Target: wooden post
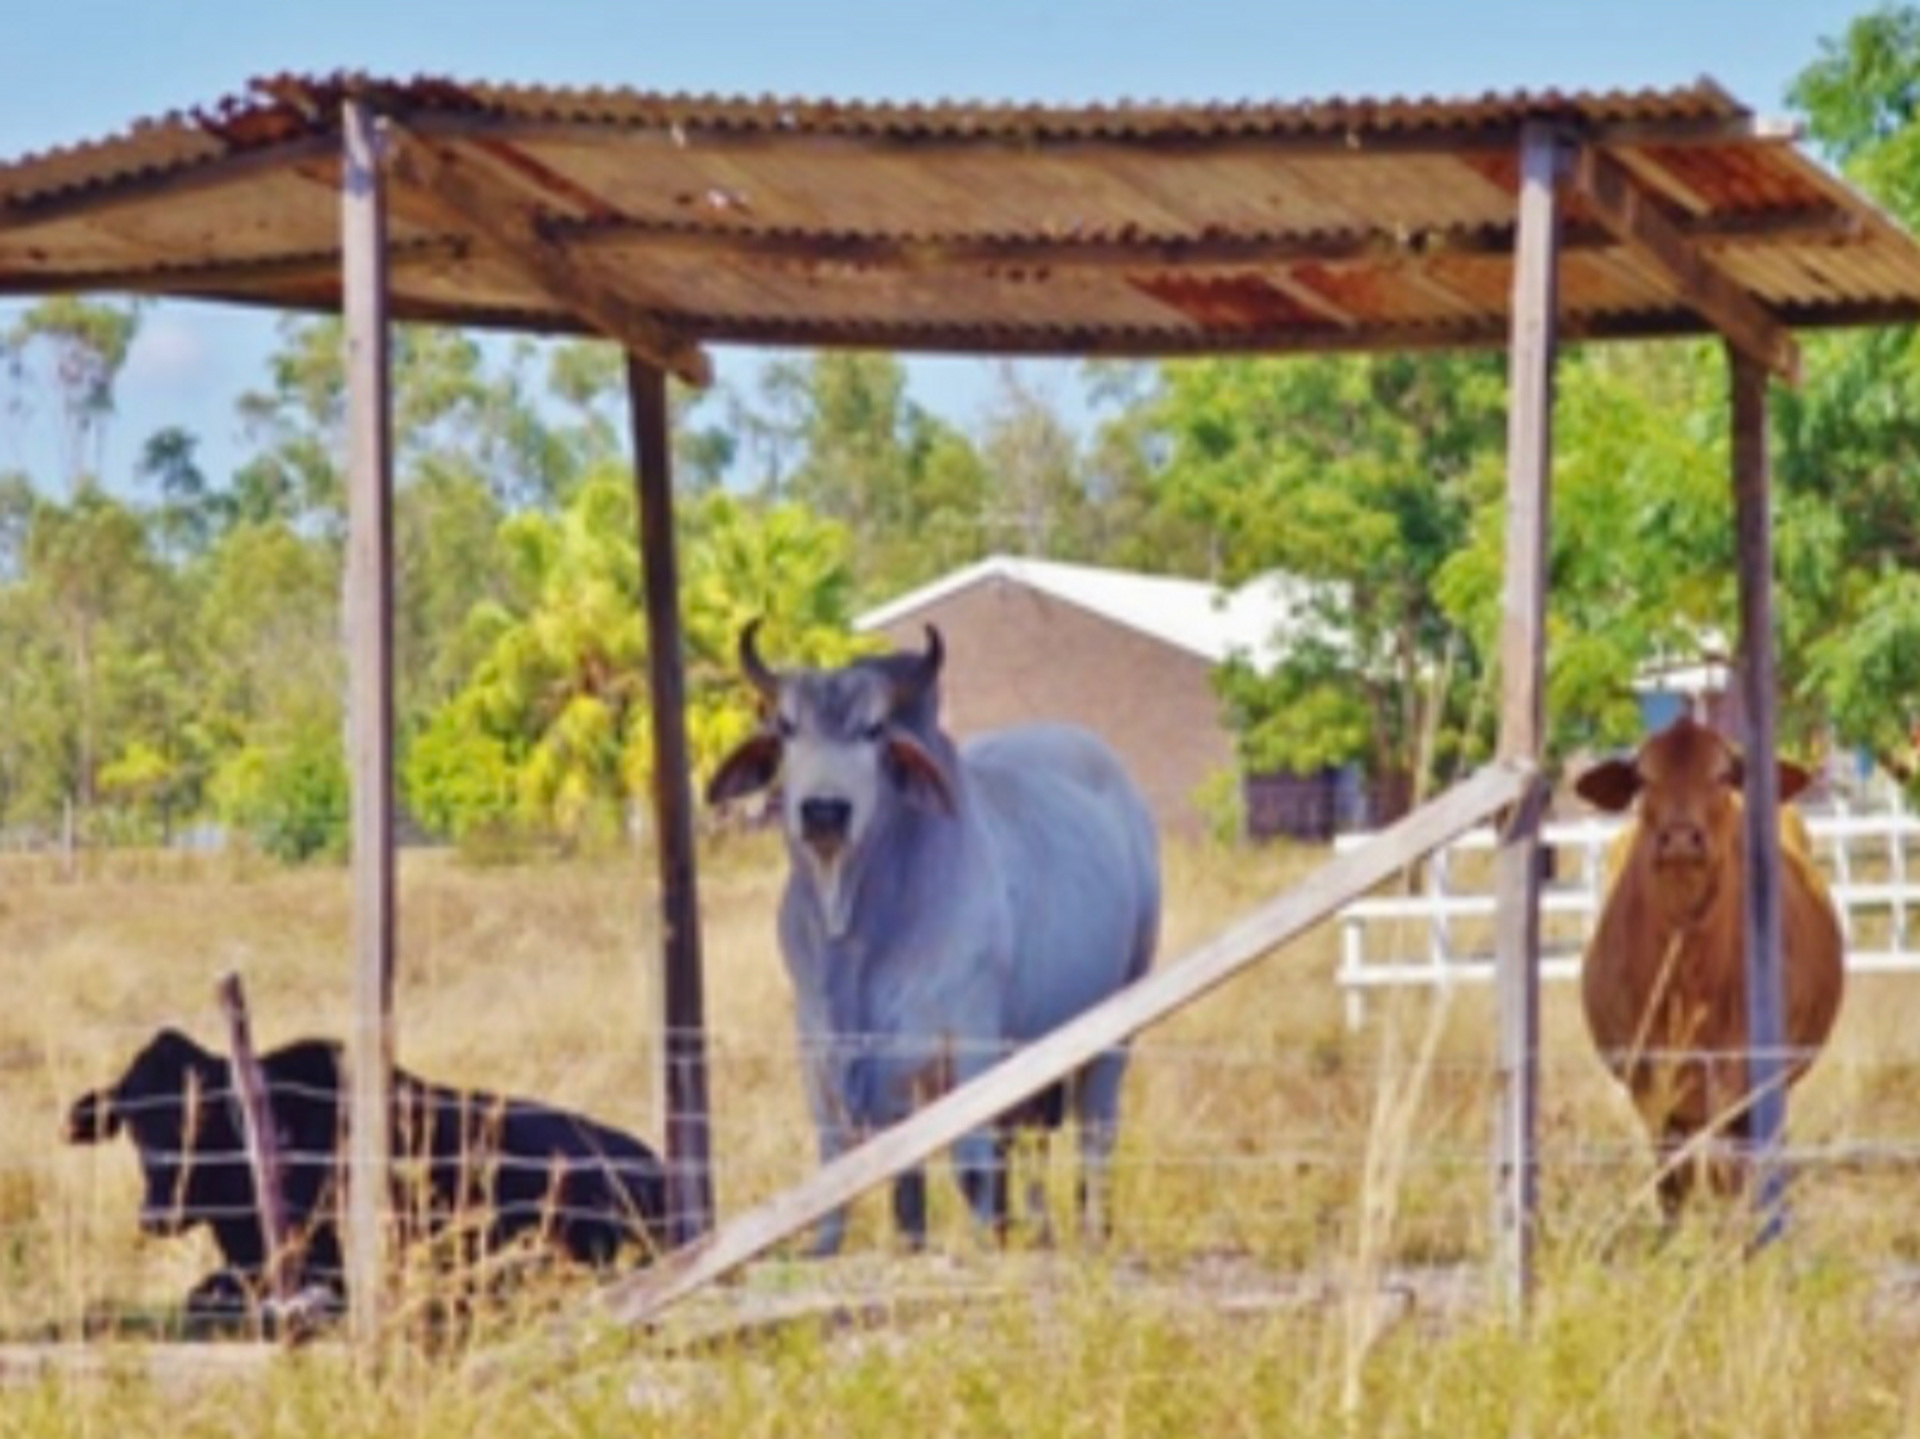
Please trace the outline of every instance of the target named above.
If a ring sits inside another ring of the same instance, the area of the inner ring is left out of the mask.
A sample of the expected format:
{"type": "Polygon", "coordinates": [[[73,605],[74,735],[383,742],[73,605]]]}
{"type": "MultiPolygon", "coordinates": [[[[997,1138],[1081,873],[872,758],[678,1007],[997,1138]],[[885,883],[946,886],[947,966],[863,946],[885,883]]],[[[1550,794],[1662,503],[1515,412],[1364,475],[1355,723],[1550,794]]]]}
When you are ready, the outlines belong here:
{"type": "MultiPolygon", "coordinates": [[[[1553,375],[1557,346],[1557,275],[1563,150],[1557,134],[1544,124],[1529,124],[1523,128],[1510,345],[1507,516],[1500,660],[1503,691],[1497,756],[1510,763],[1538,764],[1544,741],[1544,665],[1553,375]]],[[[1494,1173],[1497,1262],[1500,1280],[1517,1314],[1523,1310],[1531,1287],[1537,1184],[1537,1104],[1539,1027],[1539,827],[1546,792],[1537,784],[1508,817],[1496,859],[1495,961],[1499,1021],[1498,1108],[1494,1173]]]]}
{"type": "Polygon", "coordinates": [[[231,1072],[238,1095],[243,1135],[257,1199],[264,1255],[263,1273],[270,1299],[283,1310],[292,1297],[286,1269],[289,1256],[287,1223],[276,1128],[264,1079],[253,1047],[248,1013],[241,981],[237,973],[228,973],[218,981],[217,996],[228,1023],[231,1072]]]}
{"type": "Polygon", "coordinates": [[[1762,1244],[1777,1236],[1785,1222],[1785,1175],[1781,1155],[1786,1106],[1784,1082],[1786,1070],[1777,773],[1775,759],[1775,678],[1773,645],[1771,520],[1765,368],[1728,344],[1731,377],[1732,479],[1735,503],[1741,639],[1741,681],[1746,723],[1745,761],[1746,969],[1748,1033],[1747,1076],[1752,1099],[1749,1117],[1754,1199],[1762,1244]]]}
{"type": "Polygon", "coordinates": [[[666,373],[628,353],[627,372],[636,459],[636,476],[653,724],[653,804],[661,906],[664,1031],[661,1051],[665,1074],[669,1239],[678,1247],[701,1237],[713,1224],[702,970],[690,768],[685,725],[685,693],[672,498],[666,373]]]}
{"type": "Polygon", "coordinates": [[[347,592],[344,606],[349,657],[349,759],[351,786],[351,867],[354,1013],[349,1042],[351,1091],[346,1263],[352,1335],[365,1347],[378,1337],[381,1318],[393,1052],[392,1013],[396,910],[393,814],[391,415],[385,205],[379,138],[374,117],[363,101],[351,97],[343,104],[343,280],[349,435],[347,592]]]}
{"type": "Polygon", "coordinates": [[[829,1162],[801,1183],[721,1226],[708,1240],[608,1289],[604,1297],[607,1312],[622,1323],[648,1322],[679,1301],[979,1127],[1143,1030],[1190,1005],[1421,857],[1519,800],[1535,787],[1535,774],[1524,764],[1496,762],[1398,822],[1362,847],[1339,855],[1297,887],[1265,903],[1177,961],[1148,974],[900,1122],[829,1162]]]}

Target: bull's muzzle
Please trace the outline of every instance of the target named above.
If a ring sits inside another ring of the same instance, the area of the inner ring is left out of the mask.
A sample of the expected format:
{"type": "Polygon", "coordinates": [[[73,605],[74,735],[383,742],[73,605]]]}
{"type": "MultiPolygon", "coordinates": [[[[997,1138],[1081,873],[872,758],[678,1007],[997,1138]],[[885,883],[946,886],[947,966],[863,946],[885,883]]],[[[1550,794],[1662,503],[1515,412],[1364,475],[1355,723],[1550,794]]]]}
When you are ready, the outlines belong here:
{"type": "Polygon", "coordinates": [[[852,817],[852,804],[845,799],[813,797],[803,800],[799,806],[801,839],[823,859],[830,859],[846,846],[849,835],[852,817]]]}

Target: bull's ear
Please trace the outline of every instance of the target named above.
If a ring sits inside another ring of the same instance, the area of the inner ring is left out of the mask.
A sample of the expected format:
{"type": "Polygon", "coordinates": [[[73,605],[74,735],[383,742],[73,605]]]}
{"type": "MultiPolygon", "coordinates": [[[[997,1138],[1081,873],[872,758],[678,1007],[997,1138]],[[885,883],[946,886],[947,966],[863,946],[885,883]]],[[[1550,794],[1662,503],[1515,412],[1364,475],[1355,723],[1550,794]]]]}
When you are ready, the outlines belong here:
{"type": "Polygon", "coordinates": [[[770,732],[760,732],[746,740],[724,759],[707,784],[705,793],[708,803],[716,805],[763,790],[771,785],[779,772],[783,756],[783,746],[779,736],[770,732]]]}
{"type": "Polygon", "coordinates": [[[1575,784],[1576,793],[1595,807],[1611,813],[1623,812],[1630,806],[1640,787],[1639,775],[1633,763],[1623,759],[1612,759],[1593,766],[1579,776],[1575,784]]]}
{"type": "Polygon", "coordinates": [[[956,810],[950,783],[938,760],[911,735],[897,731],[887,736],[886,754],[890,770],[908,794],[928,802],[951,816],[956,810]]]}
{"type": "Polygon", "coordinates": [[[75,1102],[68,1113],[65,1138],[68,1143],[93,1143],[109,1137],[118,1131],[121,1119],[113,1107],[111,1096],[103,1091],[96,1090],[88,1093],[75,1102]]]}

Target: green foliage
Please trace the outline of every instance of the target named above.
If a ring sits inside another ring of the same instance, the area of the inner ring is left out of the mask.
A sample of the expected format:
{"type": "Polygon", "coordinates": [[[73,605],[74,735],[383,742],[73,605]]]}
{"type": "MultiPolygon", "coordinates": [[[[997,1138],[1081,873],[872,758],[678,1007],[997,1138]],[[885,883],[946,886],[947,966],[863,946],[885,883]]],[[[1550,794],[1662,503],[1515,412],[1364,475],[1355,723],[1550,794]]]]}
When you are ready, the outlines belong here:
{"type": "Polygon", "coordinates": [[[262,852],[289,863],[342,857],[346,851],[350,801],[339,725],[309,724],[269,741],[249,743],[227,755],[213,776],[211,794],[215,812],[222,822],[249,837],[262,852]]]}
{"type": "Polygon", "coordinates": [[[1263,671],[1241,655],[1215,670],[1215,685],[1236,740],[1236,753],[1245,772],[1258,773],[1285,770],[1309,773],[1368,754],[1372,719],[1364,692],[1352,683],[1349,661],[1330,646],[1311,641],[1296,648],[1285,661],[1263,671]]]}
{"type": "Polygon", "coordinates": [[[77,498],[93,487],[98,478],[105,427],[114,410],[113,388],[139,329],[140,311],[137,305],[107,303],[74,296],[56,296],[35,303],[18,318],[3,339],[18,363],[43,350],[48,357],[44,372],[61,408],[67,486],[71,497],[77,498]]]}
{"type": "MultiPolygon", "coordinates": [[[[1641,725],[1632,687],[1634,677],[1657,659],[1688,661],[1724,651],[1736,629],[1724,363],[1714,347],[1671,343],[1597,347],[1562,358],[1555,418],[1556,457],[1551,490],[1548,696],[1551,752],[1631,742],[1641,725]]],[[[1471,542],[1442,564],[1434,585],[1442,607],[1485,654],[1496,654],[1505,543],[1504,474],[1485,472],[1471,542]]]]}
{"type": "MultiPolygon", "coordinates": [[[[600,844],[618,835],[629,805],[649,791],[653,744],[632,485],[625,472],[609,468],[587,478],[558,517],[528,512],[506,520],[499,539],[509,577],[506,595],[477,607],[468,624],[483,653],[464,686],[434,714],[408,752],[404,778],[410,807],[424,825],[462,841],[512,828],[577,844],[600,844]]],[[[765,617],[767,649],[789,663],[838,663],[855,649],[845,633],[851,589],[845,532],[793,504],[758,506],[718,491],[695,501],[683,522],[682,609],[687,655],[690,748],[697,772],[705,775],[754,723],[750,697],[738,678],[735,648],[740,629],[752,618],[765,617]]]]}
{"type": "MultiPolygon", "coordinates": [[[[1916,683],[1916,574],[1920,569],[1920,348],[1910,326],[1823,336],[1807,345],[1806,384],[1776,398],[1776,444],[1784,670],[1793,683],[1792,696],[1804,716],[1832,719],[1842,740],[1867,745],[1889,768],[1920,786],[1916,733],[1920,733],[1920,683],[1916,683]]],[[[1920,220],[1920,8],[1888,4],[1853,21],[1841,36],[1822,42],[1821,56],[1798,77],[1790,93],[1812,135],[1867,191],[1910,226],[1920,220]]]]}
{"type": "Polygon", "coordinates": [[[1205,835],[1216,846],[1230,847],[1242,841],[1247,834],[1247,818],[1244,787],[1239,767],[1227,766],[1208,772],[1191,796],[1195,807],[1201,816],[1205,835]]]}
{"type": "Polygon", "coordinates": [[[762,384],[773,413],[758,420],[754,431],[775,468],[764,491],[771,497],[798,501],[823,519],[843,525],[851,547],[851,571],[864,602],[887,598],[985,552],[987,516],[994,500],[989,469],[965,438],[907,398],[905,368],[896,357],[881,354],[825,352],[804,361],[770,365],[762,384]],[[778,468],[788,447],[800,452],[790,473],[778,468]]]}
{"type": "Polygon", "coordinates": [[[1157,415],[1171,447],[1161,484],[1164,502],[1213,535],[1223,576],[1232,583],[1275,570],[1312,584],[1323,642],[1293,646],[1265,680],[1242,665],[1223,676],[1222,684],[1248,762],[1300,769],[1359,759],[1376,778],[1412,776],[1425,735],[1469,724],[1469,665],[1454,665],[1459,625],[1435,601],[1435,577],[1462,545],[1501,452],[1503,389],[1498,363],[1481,356],[1318,360],[1211,360],[1167,366],[1157,415]]]}
{"type": "Polygon", "coordinates": [[[1877,574],[1854,574],[1848,586],[1848,610],[1858,616],[1856,623],[1829,628],[1810,648],[1811,682],[1829,705],[1833,721],[1843,735],[1870,748],[1920,798],[1920,684],[1920,571],[1887,569],[1877,574]]]}

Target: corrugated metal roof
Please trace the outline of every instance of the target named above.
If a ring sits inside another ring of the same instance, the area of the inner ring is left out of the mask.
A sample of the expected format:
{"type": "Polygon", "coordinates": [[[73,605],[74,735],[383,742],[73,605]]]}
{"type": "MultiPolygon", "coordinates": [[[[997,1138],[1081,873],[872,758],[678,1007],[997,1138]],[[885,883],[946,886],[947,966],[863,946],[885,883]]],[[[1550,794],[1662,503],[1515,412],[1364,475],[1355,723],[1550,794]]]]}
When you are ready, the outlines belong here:
{"type": "MultiPolygon", "coordinates": [[[[204,108],[140,121],[116,136],[0,162],[0,295],[113,289],[318,310],[338,305],[340,107],[357,96],[386,117],[391,135],[392,302],[399,317],[560,332],[595,328],[594,308],[555,280],[551,261],[647,321],[680,358],[711,341],[973,352],[1137,355],[1500,344],[1506,339],[1521,127],[1544,121],[1621,174],[1648,213],[1784,325],[1909,320],[1920,314],[1920,248],[1868,203],[1710,81],[1671,91],[1523,92],[1454,99],[1347,97],[1300,103],[1041,105],[957,102],[898,104],[529,87],[425,78],[279,74],[204,108]]],[[[1566,209],[1561,317],[1571,337],[1689,333],[1708,328],[1684,289],[1577,186],[1566,209]]]]}

